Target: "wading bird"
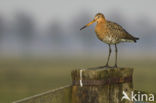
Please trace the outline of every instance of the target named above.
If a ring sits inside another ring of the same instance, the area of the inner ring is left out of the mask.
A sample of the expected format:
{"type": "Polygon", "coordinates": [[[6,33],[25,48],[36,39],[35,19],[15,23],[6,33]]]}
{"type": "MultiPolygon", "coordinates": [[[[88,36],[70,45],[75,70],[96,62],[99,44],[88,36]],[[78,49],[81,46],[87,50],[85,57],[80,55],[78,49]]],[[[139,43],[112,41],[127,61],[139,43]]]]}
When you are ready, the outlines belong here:
{"type": "Polygon", "coordinates": [[[81,30],[87,27],[95,22],[97,22],[95,29],[96,34],[98,38],[98,39],[107,44],[108,44],[109,48],[109,53],[106,64],[104,67],[109,67],[109,61],[111,53],[111,45],[115,45],[115,65],[112,67],[116,68],[117,66],[117,52],[118,52],[117,48],[117,44],[121,42],[136,42],[136,40],[140,39],[136,37],[134,37],[130,34],[121,26],[116,23],[115,23],[111,21],[106,20],[103,14],[101,13],[97,13],[93,20],[89,23],[84,26],[79,30],[81,30]]]}

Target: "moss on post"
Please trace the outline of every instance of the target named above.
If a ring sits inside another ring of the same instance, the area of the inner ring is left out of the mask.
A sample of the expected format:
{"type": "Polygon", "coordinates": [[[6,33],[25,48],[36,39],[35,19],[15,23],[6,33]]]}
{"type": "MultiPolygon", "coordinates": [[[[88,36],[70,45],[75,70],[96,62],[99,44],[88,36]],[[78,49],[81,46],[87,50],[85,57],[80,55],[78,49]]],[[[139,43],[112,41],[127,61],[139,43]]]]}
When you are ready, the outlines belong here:
{"type": "Polygon", "coordinates": [[[73,84],[72,89],[72,103],[132,103],[129,101],[125,100],[121,101],[123,91],[125,91],[129,96],[130,94],[130,93],[133,89],[132,74],[133,76],[133,69],[127,68],[113,68],[115,69],[109,68],[104,68],[100,69],[86,69],[82,71],[82,85],[84,86],[80,86],[80,70],[76,70],[72,71],[72,80],[73,84]]]}

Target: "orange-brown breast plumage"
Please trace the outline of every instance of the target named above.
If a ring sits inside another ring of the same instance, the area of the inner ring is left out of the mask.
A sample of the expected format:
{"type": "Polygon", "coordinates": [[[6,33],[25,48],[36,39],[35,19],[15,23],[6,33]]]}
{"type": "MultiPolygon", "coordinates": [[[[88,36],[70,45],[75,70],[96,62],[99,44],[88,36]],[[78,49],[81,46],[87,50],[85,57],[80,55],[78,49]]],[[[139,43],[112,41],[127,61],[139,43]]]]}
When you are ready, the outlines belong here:
{"type": "Polygon", "coordinates": [[[111,52],[111,45],[115,45],[115,63],[114,67],[117,67],[117,44],[121,42],[125,42],[129,41],[127,42],[131,41],[136,42],[136,40],[140,39],[135,37],[134,37],[127,32],[124,28],[116,23],[109,21],[107,21],[102,13],[97,13],[93,20],[92,21],[81,28],[79,29],[81,30],[89,26],[95,22],[97,22],[95,29],[96,34],[98,38],[99,39],[103,42],[108,44],[109,46],[109,53],[107,61],[105,66],[103,67],[109,67],[108,63],[109,63],[110,56],[111,52]]]}
{"type": "Polygon", "coordinates": [[[109,21],[104,21],[106,22],[101,22],[96,24],[95,31],[98,38],[102,41],[108,44],[115,44],[121,42],[130,41],[134,41],[135,43],[138,38],[136,38],[131,35],[124,29],[119,25],[113,22],[109,21]]]}
{"type": "Polygon", "coordinates": [[[107,35],[108,29],[106,27],[105,23],[97,23],[95,29],[96,34],[98,38],[102,41],[103,41],[103,38],[107,35]]]}

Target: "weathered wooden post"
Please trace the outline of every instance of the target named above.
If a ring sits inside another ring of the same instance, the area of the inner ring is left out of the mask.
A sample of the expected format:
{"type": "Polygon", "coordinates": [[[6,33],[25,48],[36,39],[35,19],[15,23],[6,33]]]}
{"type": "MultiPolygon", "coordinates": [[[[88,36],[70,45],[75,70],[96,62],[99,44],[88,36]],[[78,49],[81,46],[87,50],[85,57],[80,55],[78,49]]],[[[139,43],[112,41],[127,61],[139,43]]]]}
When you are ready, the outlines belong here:
{"type": "Polygon", "coordinates": [[[127,68],[102,68],[98,69],[92,69],[76,70],[72,71],[72,88],[72,103],[133,103],[127,100],[123,100],[121,101],[123,94],[123,90],[129,96],[131,92],[133,89],[133,83],[132,79],[133,73],[133,69],[127,68]]]}
{"type": "MultiPolygon", "coordinates": [[[[104,68],[96,69],[98,68],[94,68],[92,69],[76,70],[72,71],[72,85],[65,86],[54,90],[50,90],[46,92],[29,97],[13,102],[14,103],[133,103],[132,101],[125,99],[121,100],[123,96],[123,93],[126,93],[127,97],[131,97],[131,91],[134,91],[134,93],[144,94],[148,94],[148,96],[150,95],[147,91],[147,93],[143,91],[138,91],[133,89],[133,82],[132,78],[133,74],[133,69],[127,68],[104,68]]],[[[134,101],[134,103],[146,103],[148,102],[143,102],[144,100],[142,101],[134,101]]],[[[152,103],[156,103],[156,102],[152,102],[152,103]]],[[[139,95],[138,95],[139,97],[141,96],[139,95]]],[[[154,93],[153,94],[156,96],[154,93]]]]}

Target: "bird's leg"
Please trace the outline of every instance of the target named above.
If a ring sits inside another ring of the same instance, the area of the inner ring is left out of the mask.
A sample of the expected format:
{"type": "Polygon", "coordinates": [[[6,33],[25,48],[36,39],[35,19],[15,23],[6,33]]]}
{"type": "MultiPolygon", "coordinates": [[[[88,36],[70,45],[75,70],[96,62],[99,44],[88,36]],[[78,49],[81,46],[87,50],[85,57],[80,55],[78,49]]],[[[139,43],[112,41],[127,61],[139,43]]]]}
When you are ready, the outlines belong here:
{"type": "Polygon", "coordinates": [[[100,66],[95,69],[101,69],[107,67],[107,68],[111,66],[108,65],[111,53],[111,45],[109,44],[108,43],[109,47],[109,53],[106,64],[105,66],[100,66]]]}
{"type": "Polygon", "coordinates": [[[107,60],[105,67],[109,67],[109,65],[108,65],[111,53],[111,47],[109,43],[109,54],[107,60]]]}
{"type": "Polygon", "coordinates": [[[118,51],[116,43],[115,46],[115,63],[114,68],[117,68],[117,57],[118,51]]]}

